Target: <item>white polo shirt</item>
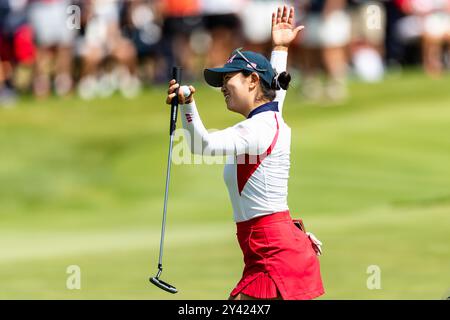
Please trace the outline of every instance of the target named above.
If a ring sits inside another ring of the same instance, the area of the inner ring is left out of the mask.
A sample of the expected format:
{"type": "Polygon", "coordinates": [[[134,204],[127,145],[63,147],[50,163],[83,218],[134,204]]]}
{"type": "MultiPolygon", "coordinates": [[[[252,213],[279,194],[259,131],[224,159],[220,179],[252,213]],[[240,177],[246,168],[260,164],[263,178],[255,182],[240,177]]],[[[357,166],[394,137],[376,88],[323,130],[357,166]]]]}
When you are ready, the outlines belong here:
{"type": "MultiPolygon", "coordinates": [[[[278,90],[275,100],[255,108],[244,121],[240,122],[234,126],[223,130],[210,133],[204,127],[194,102],[181,107],[183,127],[190,132],[190,137],[187,141],[192,153],[200,154],[227,155],[227,160],[224,170],[224,179],[227,186],[233,209],[234,219],[237,223],[276,212],[288,210],[287,200],[290,156],[291,130],[284,121],[282,117],[282,109],[286,91],[278,90]]],[[[273,51],[271,57],[271,64],[278,73],[286,70],[287,52],[273,51]]]]}

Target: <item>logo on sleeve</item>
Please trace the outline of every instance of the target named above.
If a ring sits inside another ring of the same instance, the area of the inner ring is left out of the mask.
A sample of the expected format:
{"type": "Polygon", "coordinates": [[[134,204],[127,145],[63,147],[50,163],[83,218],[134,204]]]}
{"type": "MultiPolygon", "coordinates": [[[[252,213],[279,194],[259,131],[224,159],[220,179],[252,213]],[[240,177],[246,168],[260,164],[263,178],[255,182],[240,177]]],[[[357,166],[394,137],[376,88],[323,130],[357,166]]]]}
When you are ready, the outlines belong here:
{"type": "Polygon", "coordinates": [[[193,119],[193,114],[191,113],[186,113],[185,115],[188,123],[191,123],[193,119]]]}

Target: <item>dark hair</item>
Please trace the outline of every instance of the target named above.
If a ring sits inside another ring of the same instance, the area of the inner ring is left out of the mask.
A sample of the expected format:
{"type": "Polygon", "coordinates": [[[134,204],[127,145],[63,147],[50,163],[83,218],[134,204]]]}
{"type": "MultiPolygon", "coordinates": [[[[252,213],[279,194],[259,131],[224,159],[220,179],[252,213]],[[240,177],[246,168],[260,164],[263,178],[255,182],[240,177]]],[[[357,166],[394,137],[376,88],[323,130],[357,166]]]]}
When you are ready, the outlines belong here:
{"type": "MultiPolygon", "coordinates": [[[[263,98],[268,99],[266,100],[272,101],[275,99],[276,95],[276,90],[281,90],[279,89],[287,90],[289,86],[290,80],[291,82],[291,77],[289,73],[285,71],[283,71],[274,77],[270,86],[264,81],[260,78],[261,80],[260,82],[263,95],[263,98]]],[[[250,75],[254,72],[246,70],[241,71],[245,77],[251,76],[250,75]]]]}

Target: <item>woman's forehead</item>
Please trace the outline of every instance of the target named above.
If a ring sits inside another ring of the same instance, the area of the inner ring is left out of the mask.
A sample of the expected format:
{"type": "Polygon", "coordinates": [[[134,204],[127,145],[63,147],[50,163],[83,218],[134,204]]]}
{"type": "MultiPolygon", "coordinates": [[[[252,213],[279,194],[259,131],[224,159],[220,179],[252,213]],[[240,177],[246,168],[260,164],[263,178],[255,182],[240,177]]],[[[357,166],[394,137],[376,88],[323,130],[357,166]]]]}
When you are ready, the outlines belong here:
{"type": "Polygon", "coordinates": [[[226,78],[230,78],[239,73],[241,72],[238,71],[234,71],[236,72],[232,72],[224,73],[223,76],[224,80],[226,78]]]}

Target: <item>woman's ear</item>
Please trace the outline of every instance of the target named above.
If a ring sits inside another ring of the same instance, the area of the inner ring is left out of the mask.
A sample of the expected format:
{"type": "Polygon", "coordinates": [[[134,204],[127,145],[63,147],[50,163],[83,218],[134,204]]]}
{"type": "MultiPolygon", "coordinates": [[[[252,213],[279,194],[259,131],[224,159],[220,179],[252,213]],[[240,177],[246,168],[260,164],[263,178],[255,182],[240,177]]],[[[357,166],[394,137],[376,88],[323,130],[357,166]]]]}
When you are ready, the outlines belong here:
{"type": "Polygon", "coordinates": [[[249,85],[250,89],[253,89],[258,87],[259,85],[260,79],[259,75],[255,72],[253,72],[250,76],[250,83],[249,85]]]}

